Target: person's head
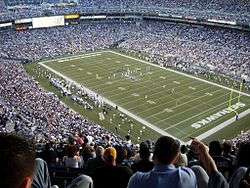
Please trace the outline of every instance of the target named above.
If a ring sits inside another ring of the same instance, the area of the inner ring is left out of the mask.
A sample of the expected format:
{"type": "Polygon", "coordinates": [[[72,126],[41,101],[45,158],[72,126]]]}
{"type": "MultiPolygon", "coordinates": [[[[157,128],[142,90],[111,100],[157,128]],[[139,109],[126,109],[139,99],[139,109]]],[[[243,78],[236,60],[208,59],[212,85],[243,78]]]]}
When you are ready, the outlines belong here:
{"type": "Polygon", "coordinates": [[[180,153],[175,161],[174,165],[177,167],[184,167],[188,165],[188,163],[187,159],[186,154],[184,154],[180,153]]]}
{"type": "Polygon", "coordinates": [[[96,156],[96,154],[94,148],[89,145],[87,145],[83,148],[83,152],[82,150],[81,154],[83,157],[85,161],[91,158],[97,157],[96,156]]]}
{"type": "Polygon", "coordinates": [[[67,149],[67,156],[71,158],[72,158],[77,155],[78,149],[76,145],[69,145],[67,149]]]}
{"type": "Polygon", "coordinates": [[[131,148],[128,147],[126,148],[127,154],[126,159],[129,159],[136,154],[134,152],[131,148]]]}
{"type": "Polygon", "coordinates": [[[230,154],[232,150],[232,144],[229,142],[224,142],[223,145],[222,144],[224,154],[230,154]]]}
{"type": "Polygon", "coordinates": [[[167,136],[162,136],[156,141],[154,150],[153,155],[153,159],[155,164],[159,164],[166,165],[173,164],[174,162],[177,158],[180,152],[180,145],[179,141],[167,136]]]}
{"type": "Polygon", "coordinates": [[[116,165],[116,161],[115,163],[117,157],[117,153],[115,148],[111,147],[109,147],[105,149],[103,157],[104,161],[109,165],[111,165],[115,166],[116,165]]]}
{"type": "Polygon", "coordinates": [[[104,148],[101,146],[97,146],[96,151],[96,156],[99,157],[103,157],[104,152],[104,148]]]}
{"type": "Polygon", "coordinates": [[[46,143],[45,147],[45,151],[46,149],[47,151],[51,149],[53,146],[52,142],[48,142],[50,143],[46,143]]]}
{"type": "Polygon", "coordinates": [[[222,146],[220,142],[218,141],[211,141],[209,144],[209,154],[212,156],[220,156],[222,153],[222,146]]]}
{"type": "Polygon", "coordinates": [[[115,147],[117,154],[116,162],[118,166],[119,165],[123,163],[122,162],[126,159],[127,153],[126,149],[122,146],[115,146],[115,147]]]}
{"type": "Polygon", "coordinates": [[[150,155],[150,151],[149,146],[147,143],[143,142],[140,144],[139,155],[142,160],[149,160],[150,155]]]}
{"type": "Polygon", "coordinates": [[[35,163],[35,149],[33,144],[18,136],[14,135],[4,134],[0,134],[0,175],[1,179],[0,183],[0,187],[9,188],[26,188],[31,187],[32,179],[35,163]]]}
{"type": "Polygon", "coordinates": [[[239,145],[239,149],[237,157],[238,164],[239,168],[240,166],[249,167],[250,165],[249,155],[250,151],[250,142],[246,142],[248,143],[242,143],[239,145]]]}

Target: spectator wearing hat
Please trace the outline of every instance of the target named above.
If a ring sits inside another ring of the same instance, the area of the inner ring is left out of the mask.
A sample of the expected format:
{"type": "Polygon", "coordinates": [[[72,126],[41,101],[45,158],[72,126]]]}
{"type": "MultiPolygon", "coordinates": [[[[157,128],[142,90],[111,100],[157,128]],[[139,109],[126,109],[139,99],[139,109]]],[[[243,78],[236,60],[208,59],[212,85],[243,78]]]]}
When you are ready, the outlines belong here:
{"type": "Polygon", "coordinates": [[[109,148],[105,149],[103,157],[105,164],[103,167],[97,168],[93,175],[94,183],[95,188],[101,188],[105,187],[114,188],[126,188],[130,177],[131,177],[132,173],[132,171],[116,165],[116,161],[117,155],[116,149],[112,147],[107,147],[109,148]]]}

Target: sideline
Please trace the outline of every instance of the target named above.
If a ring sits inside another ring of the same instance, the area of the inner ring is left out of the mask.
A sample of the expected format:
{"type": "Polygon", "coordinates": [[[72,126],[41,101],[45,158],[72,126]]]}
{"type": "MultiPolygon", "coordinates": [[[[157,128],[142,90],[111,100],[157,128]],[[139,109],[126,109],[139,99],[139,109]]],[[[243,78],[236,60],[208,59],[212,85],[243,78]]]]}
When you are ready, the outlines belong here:
{"type": "MultiPolygon", "coordinates": [[[[195,138],[199,139],[197,140],[202,140],[206,138],[220,130],[233,123],[237,121],[236,120],[235,117],[232,118],[220,124],[204,133],[203,133],[195,138]]],[[[248,115],[249,113],[250,115],[250,109],[248,109],[243,112],[239,114],[239,119],[244,117],[248,115]]],[[[186,143],[190,144],[192,140],[190,140],[186,143]]]]}

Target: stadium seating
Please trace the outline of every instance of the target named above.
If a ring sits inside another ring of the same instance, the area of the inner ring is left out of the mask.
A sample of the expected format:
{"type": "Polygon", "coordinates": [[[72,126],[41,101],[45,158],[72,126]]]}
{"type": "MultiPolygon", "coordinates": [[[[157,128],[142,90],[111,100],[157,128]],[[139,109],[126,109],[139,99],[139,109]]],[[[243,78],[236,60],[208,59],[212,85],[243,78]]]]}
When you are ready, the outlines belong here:
{"type": "MultiPolygon", "coordinates": [[[[16,168],[10,171],[15,171],[20,167],[15,165],[25,159],[30,161],[29,165],[36,161],[33,184],[37,186],[49,187],[56,184],[57,186],[74,188],[91,187],[93,178],[95,187],[102,185],[113,187],[119,185],[120,188],[127,187],[132,188],[141,185],[148,188],[153,188],[159,184],[164,185],[169,185],[181,187],[196,187],[197,184],[199,188],[205,187],[212,188],[217,188],[237,187],[242,188],[249,184],[248,175],[250,162],[248,155],[250,148],[249,140],[246,142],[238,143],[237,147],[233,147],[233,150],[224,150],[220,142],[211,142],[209,151],[206,145],[199,141],[194,139],[191,145],[183,146],[187,149],[180,149],[180,144],[173,138],[164,136],[159,138],[155,143],[153,152],[148,154],[148,161],[153,160],[155,164],[154,169],[152,165],[147,171],[137,172],[132,176],[131,166],[126,163],[123,154],[119,151],[122,147],[124,151],[136,148],[129,148],[125,145],[114,148],[108,146],[101,155],[104,164],[96,168],[91,176],[81,175],[89,173],[83,168],[65,168],[63,165],[58,167],[56,163],[49,165],[49,171],[47,171],[47,163],[41,159],[28,158],[31,154],[33,157],[35,150],[33,149],[25,150],[19,146],[20,142],[24,145],[28,144],[32,147],[30,141],[19,140],[16,144],[6,149],[6,143],[15,143],[16,136],[0,133],[0,150],[3,155],[0,156],[1,161],[0,166],[0,172],[6,168],[10,164],[16,168]],[[219,167],[223,162],[217,160],[218,156],[213,155],[218,151],[218,147],[221,147],[221,156],[228,160],[233,157],[236,160],[228,166],[229,172],[226,180],[219,167]],[[186,157],[187,164],[181,163],[176,160],[172,161],[168,158],[160,158],[162,155],[171,157],[181,155],[186,157]],[[17,153],[20,159],[14,163],[6,163],[5,157],[11,153],[12,157],[7,158],[10,161],[16,158],[17,153]],[[192,166],[194,160],[199,162],[192,166]],[[169,164],[169,160],[171,165],[167,166],[164,164],[169,164]],[[165,181],[171,177],[171,181],[165,181]],[[163,179],[160,181],[154,181],[157,179],[163,179]],[[111,179],[115,177],[119,179],[111,179]],[[183,177],[185,180],[183,185],[183,177]],[[147,181],[148,178],[152,181],[147,181]],[[177,176],[175,173],[177,170],[177,176]],[[154,157],[152,158],[152,153],[154,157]]],[[[143,142],[139,150],[135,150],[130,159],[134,164],[141,160],[140,155],[140,149],[145,151],[145,147],[149,147],[148,142],[143,142]]],[[[1,181],[0,185],[15,184],[15,182],[6,180],[8,181],[1,181]]],[[[80,139],[76,137],[73,139],[77,140],[80,139]]],[[[84,154],[79,156],[84,158],[84,154]]],[[[18,178],[22,180],[20,175],[18,178]]]]}
{"type": "MultiPolygon", "coordinates": [[[[233,21],[237,21],[245,23],[249,22],[250,17],[248,13],[250,8],[249,2],[245,1],[221,1],[217,0],[209,1],[204,1],[198,0],[190,2],[186,1],[174,1],[168,0],[166,1],[162,0],[156,1],[144,0],[130,1],[132,0],[124,1],[108,0],[104,1],[96,0],[88,1],[80,0],[77,6],[71,7],[60,8],[56,7],[52,8],[48,8],[45,6],[41,5],[41,3],[51,3],[51,1],[15,1],[7,0],[4,2],[8,5],[28,5],[31,7],[28,9],[15,9],[15,11],[6,13],[7,14],[0,16],[1,20],[17,18],[31,17],[44,15],[49,13],[52,14],[60,14],[80,12],[109,12],[114,11],[118,12],[122,9],[123,11],[150,12],[158,12],[168,14],[208,19],[219,19],[233,21]],[[33,6],[39,4],[42,6],[33,6]]],[[[57,3],[57,1],[53,1],[53,4],[57,3]]]]}
{"type": "Polygon", "coordinates": [[[209,28],[197,27],[178,25],[152,21],[145,21],[138,25],[135,23],[122,23],[109,21],[111,22],[106,22],[96,23],[92,22],[75,26],[24,31],[20,33],[15,31],[0,32],[1,39],[0,44],[0,52],[2,56],[7,57],[34,60],[68,54],[76,54],[82,52],[91,51],[108,48],[115,44],[120,48],[129,51],[135,51],[147,54],[149,59],[153,62],[183,69],[185,71],[192,72],[199,71],[197,72],[211,71],[230,76],[234,79],[240,79],[244,76],[250,76],[249,59],[249,33],[244,33],[237,31],[220,29],[216,30],[209,28]]]}
{"type": "MultiPolygon", "coordinates": [[[[206,75],[207,73],[224,75],[236,80],[242,80],[243,76],[250,78],[250,33],[233,30],[164,23],[157,21],[126,22],[114,21],[95,22],[87,21],[82,24],[70,26],[31,30],[20,32],[12,30],[0,31],[0,138],[5,142],[0,142],[0,173],[3,168],[1,166],[13,164],[4,158],[9,153],[14,155],[21,151],[14,153],[7,151],[13,149],[17,150],[23,147],[6,147],[5,133],[16,133],[26,139],[33,139],[38,158],[43,158],[48,166],[51,183],[63,187],[67,187],[80,175],[91,175],[95,183],[99,177],[94,170],[90,173],[86,167],[89,161],[96,158],[96,148],[103,146],[106,150],[100,157],[101,163],[106,164],[105,168],[101,165],[96,167],[102,171],[111,172],[112,177],[118,177],[117,179],[110,179],[111,187],[119,180],[127,186],[133,188],[133,177],[140,179],[140,172],[130,178],[133,166],[142,160],[140,152],[146,151],[146,160],[149,165],[145,172],[153,170],[153,161],[159,164],[161,154],[166,155],[175,153],[179,160],[171,160],[171,168],[178,169],[183,169],[201,186],[200,181],[205,182],[205,187],[229,187],[242,188],[250,184],[248,175],[250,163],[249,157],[250,147],[250,130],[245,132],[226,142],[211,141],[208,149],[204,144],[196,140],[190,145],[183,145],[181,150],[180,143],[169,137],[166,143],[171,145],[164,150],[157,144],[142,142],[140,150],[134,144],[107,130],[70,109],[53,94],[46,91],[25,71],[23,63],[35,61],[65,55],[71,55],[105,49],[115,46],[125,53],[136,53],[153,63],[190,73],[206,75]],[[70,145],[75,147],[79,150],[72,158],[76,157],[81,159],[82,164],[77,168],[67,168],[65,162],[66,148],[70,145]],[[81,152],[86,148],[91,148],[91,155],[81,152]],[[120,173],[126,178],[120,179],[115,172],[120,173]],[[197,152],[197,145],[203,148],[202,152],[197,152]],[[152,158],[152,154],[158,156],[158,160],[152,158]],[[202,172],[204,177],[198,176],[202,172]],[[1,154],[5,151],[6,155],[1,154]]],[[[104,1],[98,0],[87,1],[81,0],[75,6],[62,8],[54,7],[48,8],[40,3],[47,1],[28,0],[12,1],[8,0],[0,1],[0,21],[10,20],[51,14],[55,15],[76,12],[116,12],[122,11],[156,12],[209,19],[222,19],[250,23],[250,4],[246,1],[221,1],[217,0],[207,1],[196,0],[192,2],[183,0],[159,0],[155,1],[145,0],[130,0],[124,1],[108,0],[104,1]],[[23,5],[28,7],[8,11],[7,6],[23,5]]],[[[37,73],[49,77],[47,72],[41,71],[37,73]]],[[[56,86],[57,80],[49,80],[56,86]]],[[[92,181],[90,177],[88,184],[92,187],[92,181]]],[[[250,86],[250,79],[246,81],[246,85],[250,86]]],[[[63,87],[57,87],[60,91],[63,87]]],[[[190,184],[196,182],[190,180],[190,184]]]]}

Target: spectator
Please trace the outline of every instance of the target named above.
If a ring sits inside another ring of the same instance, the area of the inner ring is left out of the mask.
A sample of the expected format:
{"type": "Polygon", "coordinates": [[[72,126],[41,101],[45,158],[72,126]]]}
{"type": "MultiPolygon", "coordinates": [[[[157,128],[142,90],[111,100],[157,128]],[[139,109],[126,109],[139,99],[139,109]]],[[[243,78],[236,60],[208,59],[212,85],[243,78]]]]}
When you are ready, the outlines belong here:
{"type": "Polygon", "coordinates": [[[237,168],[233,174],[230,180],[229,185],[230,183],[230,188],[238,188],[240,184],[241,179],[242,179],[247,171],[247,167],[249,167],[250,165],[250,161],[248,155],[249,157],[250,149],[250,143],[248,142],[246,143],[240,143],[239,148],[239,150],[237,156],[237,168]]]}
{"type": "Polygon", "coordinates": [[[114,188],[118,188],[116,187],[122,188],[126,188],[130,177],[132,175],[132,171],[128,171],[127,169],[120,167],[117,166],[116,163],[117,152],[116,152],[115,148],[110,147],[106,149],[105,148],[104,156],[103,156],[105,164],[106,165],[97,169],[96,170],[93,176],[95,188],[105,187],[114,188]]]}
{"type": "Polygon", "coordinates": [[[41,4],[37,1],[0,1],[0,10],[1,14],[0,21],[6,21],[16,19],[31,17],[54,15],[60,15],[76,13],[82,13],[86,12],[97,13],[99,12],[108,13],[115,11],[131,12],[152,13],[162,13],[170,15],[179,15],[185,17],[191,17],[207,19],[227,20],[240,22],[247,23],[249,22],[249,14],[248,16],[249,5],[248,1],[227,1],[223,2],[216,0],[211,1],[213,2],[205,2],[200,0],[187,3],[185,1],[157,0],[159,1],[145,0],[135,0],[133,1],[129,0],[125,1],[107,0],[103,1],[99,0],[86,1],[82,0],[75,2],[70,2],[68,6],[68,1],[64,1],[63,6],[58,2],[62,1],[54,1],[46,0],[41,4]],[[6,6],[14,6],[10,12],[6,7],[6,6]],[[48,6],[48,4],[52,4],[54,6],[48,6]]]}
{"type": "Polygon", "coordinates": [[[45,149],[42,153],[41,158],[45,160],[48,164],[48,165],[52,165],[56,164],[57,156],[57,152],[56,152],[54,147],[53,147],[52,143],[48,143],[45,145],[45,149]]]}
{"type": "Polygon", "coordinates": [[[237,157],[237,166],[240,167],[249,167],[250,165],[250,163],[249,156],[248,156],[250,152],[250,142],[243,142],[245,143],[240,143],[238,152],[237,157]]]}
{"type": "MultiPolygon", "coordinates": [[[[207,176],[209,176],[208,185],[204,187],[213,188],[228,188],[229,186],[224,176],[219,172],[215,163],[215,162],[211,156],[210,156],[208,147],[204,144],[196,139],[194,139],[191,144],[194,151],[197,155],[201,163],[207,172],[207,175],[205,174],[204,174],[204,172],[200,173],[204,175],[199,176],[200,179],[198,179],[198,184],[200,184],[200,182],[206,182],[207,180],[207,176]]],[[[198,168],[195,169],[198,171],[198,168]]]]}
{"type": "Polygon", "coordinates": [[[144,142],[143,141],[140,145],[139,156],[140,156],[140,160],[135,162],[131,167],[131,169],[132,169],[134,173],[138,171],[141,172],[147,172],[151,170],[152,170],[154,165],[152,161],[150,161],[150,153],[151,155],[148,144],[144,142]]]}
{"type": "Polygon", "coordinates": [[[89,159],[95,158],[96,156],[95,150],[90,145],[86,145],[82,150],[81,155],[83,159],[83,162],[86,164],[87,163],[89,159]]]}
{"type": "Polygon", "coordinates": [[[175,164],[175,166],[184,166],[182,167],[188,166],[188,161],[186,153],[188,152],[188,150],[186,146],[184,145],[182,145],[180,150],[181,152],[175,164]]]}
{"type": "Polygon", "coordinates": [[[144,188],[167,187],[182,187],[189,188],[197,187],[196,177],[194,173],[191,169],[183,167],[175,168],[174,165],[175,161],[180,153],[180,143],[172,138],[171,137],[163,136],[158,139],[155,145],[153,156],[154,164],[155,164],[154,168],[150,172],[144,173],[138,172],[131,177],[128,187],[131,188],[143,187],[144,188]]]}
{"type": "Polygon", "coordinates": [[[86,168],[87,173],[91,176],[93,176],[94,173],[97,168],[104,166],[105,163],[104,162],[103,158],[104,148],[101,146],[97,146],[96,151],[96,157],[94,158],[92,158],[87,161],[86,168]]]}
{"type": "Polygon", "coordinates": [[[218,169],[224,176],[228,178],[231,173],[232,167],[232,161],[228,158],[224,157],[222,154],[222,146],[220,142],[218,141],[211,141],[209,145],[209,153],[212,157],[215,162],[218,169]]]}
{"type": "Polygon", "coordinates": [[[26,188],[31,187],[32,181],[32,176],[34,172],[35,168],[35,150],[32,144],[29,143],[21,138],[17,136],[11,135],[0,134],[0,175],[1,179],[0,183],[0,187],[11,188],[15,188],[24,187],[26,188]]]}
{"type": "Polygon", "coordinates": [[[83,162],[80,156],[79,155],[79,151],[77,147],[78,146],[73,145],[69,145],[67,149],[67,157],[66,155],[64,159],[65,165],[66,167],[73,168],[78,168],[82,167],[82,164],[83,162]]]}
{"type": "MultiPolygon", "coordinates": [[[[0,175],[1,179],[0,183],[0,187],[9,188],[51,188],[50,177],[48,171],[46,162],[40,159],[35,159],[35,149],[33,143],[27,141],[21,137],[14,135],[10,135],[1,133],[0,136],[0,175]]],[[[53,186],[54,188],[57,186],[53,186]]]]}
{"type": "MultiPolygon", "coordinates": [[[[0,63],[0,93],[1,97],[0,102],[3,107],[2,113],[3,121],[0,121],[0,132],[6,132],[13,131],[27,138],[33,138],[36,143],[45,144],[50,142],[57,143],[66,143],[70,137],[73,145],[74,143],[75,145],[74,134],[80,130],[93,138],[91,142],[102,142],[102,137],[106,137],[108,135],[111,143],[115,145],[120,144],[123,142],[121,138],[109,132],[98,125],[90,122],[78,114],[71,111],[68,107],[61,103],[59,99],[54,95],[43,90],[38,85],[32,78],[28,76],[21,64],[13,60],[3,60],[5,61],[0,63]],[[11,129],[12,130],[6,129],[6,124],[13,125],[11,129]]],[[[88,142],[84,136],[84,144],[88,142]]],[[[45,77],[45,71],[38,74],[43,74],[45,77]]]]}
{"type": "Polygon", "coordinates": [[[246,172],[240,183],[239,188],[250,188],[250,167],[249,167],[246,172]]]}
{"type": "Polygon", "coordinates": [[[224,143],[223,141],[223,156],[229,159],[230,159],[231,162],[233,167],[236,165],[236,157],[233,153],[232,149],[232,145],[229,141],[225,141],[224,143]]]}

